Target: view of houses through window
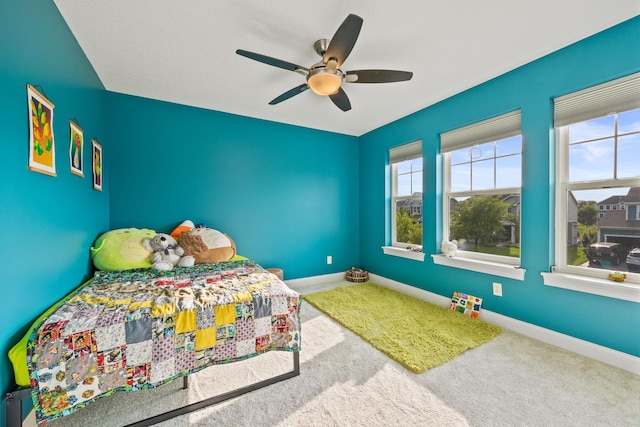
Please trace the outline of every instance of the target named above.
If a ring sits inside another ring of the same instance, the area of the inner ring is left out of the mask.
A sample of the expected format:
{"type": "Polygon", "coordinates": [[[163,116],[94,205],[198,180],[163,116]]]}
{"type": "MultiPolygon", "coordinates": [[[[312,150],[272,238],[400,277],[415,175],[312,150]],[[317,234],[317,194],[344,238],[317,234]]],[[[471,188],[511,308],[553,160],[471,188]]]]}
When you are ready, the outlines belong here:
{"type": "Polygon", "coordinates": [[[391,222],[392,246],[418,251],[422,251],[422,212],[423,172],[422,141],[419,140],[389,149],[389,157],[392,187],[391,202],[391,222]]]}
{"type": "Polygon", "coordinates": [[[565,144],[567,156],[566,185],[567,202],[566,207],[566,265],[608,270],[640,272],[640,179],[640,108],[628,112],[613,114],[572,124],[561,129],[559,133],[559,143],[565,144]]]}
{"type": "Polygon", "coordinates": [[[521,162],[522,140],[520,134],[510,137],[458,149],[445,154],[446,170],[446,191],[448,203],[448,239],[457,241],[459,250],[483,254],[516,258],[520,258],[520,208],[521,162]]]}
{"type": "Polygon", "coordinates": [[[496,195],[450,198],[450,221],[449,234],[451,239],[458,241],[458,249],[462,250],[514,257],[519,257],[520,251],[519,247],[520,239],[520,194],[501,194],[496,195]]]}
{"type": "Polygon", "coordinates": [[[423,200],[422,199],[423,159],[420,157],[414,159],[403,161],[393,165],[395,187],[394,201],[395,211],[395,226],[394,231],[395,237],[394,242],[398,245],[413,245],[422,246],[422,224],[423,220],[422,209],[423,200]]]}
{"type": "Polygon", "coordinates": [[[640,204],[640,187],[621,188],[600,190],[588,190],[569,192],[567,208],[568,214],[567,264],[572,265],[593,268],[600,268],[624,271],[640,272],[640,204]],[[615,194],[599,200],[602,195],[609,193],[615,194]]]}

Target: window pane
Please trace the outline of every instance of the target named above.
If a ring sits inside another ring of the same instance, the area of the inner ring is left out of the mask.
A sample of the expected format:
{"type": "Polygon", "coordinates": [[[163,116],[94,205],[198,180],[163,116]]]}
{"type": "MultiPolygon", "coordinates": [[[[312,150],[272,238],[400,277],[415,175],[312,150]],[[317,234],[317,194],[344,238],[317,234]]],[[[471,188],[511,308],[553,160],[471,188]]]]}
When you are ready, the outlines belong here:
{"type": "Polygon", "coordinates": [[[419,172],[411,174],[412,178],[412,194],[421,193],[422,193],[422,172],[419,172]]]}
{"type": "Polygon", "coordinates": [[[495,157],[495,143],[493,142],[482,144],[471,147],[470,151],[470,155],[473,160],[489,159],[495,157]]]}
{"type": "Polygon", "coordinates": [[[422,171],[423,167],[423,160],[421,156],[420,158],[418,158],[411,160],[411,167],[413,172],[420,171],[422,171]]]}
{"type": "Polygon", "coordinates": [[[503,156],[509,154],[513,154],[520,153],[522,144],[521,141],[522,139],[520,135],[518,135],[513,137],[501,140],[496,142],[496,156],[503,156]]]}
{"type": "Polygon", "coordinates": [[[404,174],[402,175],[398,175],[397,180],[398,185],[397,190],[398,191],[397,196],[409,196],[412,194],[411,190],[411,174],[404,174]]]}
{"type": "Polygon", "coordinates": [[[567,251],[566,264],[591,269],[622,271],[627,271],[626,256],[630,249],[640,246],[640,225],[633,221],[627,221],[626,217],[627,205],[627,199],[632,189],[628,188],[598,189],[569,192],[567,199],[567,226],[566,243],[567,251]]]}
{"type": "Polygon", "coordinates": [[[496,188],[519,187],[521,186],[521,155],[516,155],[504,157],[496,159],[496,188]]]}
{"type": "Polygon", "coordinates": [[[403,173],[409,173],[411,170],[411,160],[408,160],[404,161],[397,163],[397,167],[398,173],[402,174],[403,173]]]}
{"type": "Polygon", "coordinates": [[[422,245],[422,199],[413,199],[409,200],[398,201],[396,204],[396,239],[398,243],[422,245]]]}
{"type": "Polygon", "coordinates": [[[640,134],[634,134],[618,138],[617,173],[617,178],[627,178],[640,176],[640,134]]]}
{"type": "Polygon", "coordinates": [[[499,196],[476,196],[468,198],[454,199],[449,199],[450,213],[449,228],[450,232],[449,239],[458,241],[458,249],[463,250],[505,256],[520,257],[519,240],[520,194],[507,194],[499,196]]]}
{"type": "Polygon", "coordinates": [[[613,179],[614,139],[604,140],[572,145],[569,146],[569,181],[573,182],[606,179],[613,179]]]}
{"type": "Polygon", "coordinates": [[[598,138],[607,137],[614,135],[615,116],[611,115],[582,122],[570,125],[569,126],[569,143],[590,140],[598,138]]]}
{"type": "Polygon", "coordinates": [[[469,151],[468,147],[463,149],[455,150],[450,153],[450,160],[452,165],[463,163],[470,162],[469,151]]]}
{"type": "Polygon", "coordinates": [[[470,162],[465,164],[455,166],[451,166],[451,191],[455,192],[466,191],[471,190],[471,182],[470,177],[471,175],[470,170],[471,166],[470,162]]]}
{"type": "Polygon", "coordinates": [[[489,160],[484,160],[472,163],[472,190],[494,189],[494,163],[493,158],[489,160]]]}
{"type": "Polygon", "coordinates": [[[635,132],[640,131],[640,108],[635,110],[629,111],[618,115],[618,130],[619,134],[623,134],[631,132],[635,132]]]}

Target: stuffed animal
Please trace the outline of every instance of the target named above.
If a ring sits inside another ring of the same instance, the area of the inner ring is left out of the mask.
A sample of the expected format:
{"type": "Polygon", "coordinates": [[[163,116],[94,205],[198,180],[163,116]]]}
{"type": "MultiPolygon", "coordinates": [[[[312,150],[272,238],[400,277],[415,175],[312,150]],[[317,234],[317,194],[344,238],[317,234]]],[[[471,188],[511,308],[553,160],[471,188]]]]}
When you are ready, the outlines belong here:
{"type": "Polygon", "coordinates": [[[233,258],[236,254],[236,246],[232,239],[227,235],[217,230],[205,227],[197,227],[192,230],[182,233],[179,239],[180,245],[184,250],[185,254],[193,256],[196,264],[213,263],[224,261],[233,258]]]}
{"type": "Polygon", "coordinates": [[[170,235],[176,239],[179,239],[180,235],[185,232],[189,231],[195,228],[195,227],[194,223],[190,220],[185,220],[174,229],[170,234],[170,235]]]}
{"type": "Polygon", "coordinates": [[[175,267],[190,267],[194,265],[195,261],[194,256],[184,256],[184,250],[171,235],[163,233],[158,233],[151,239],[144,239],[142,243],[154,253],[151,259],[153,269],[163,271],[167,271],[171,270],[175,267]]]}
{"type": "Polygon", "coordinates": [[[453,257],[456,255],[457,251],[457,244],[458,244],[457,240],[453,240],[451,241],[443,241],[441,245],[441,251],[445,257],[453,257]]]}
{"type": "Polygon", "coordinates": [[[143,240],[153,238],[156,232],[149,229],[124,228],[111,230],[104,233],[96,240],[90,250],[92,260],[97,269],[103,271],[116,271],[143,268],[150,268],[152,264],[151,259],[153,254],[153,250],[143,244],[143,240]]]}

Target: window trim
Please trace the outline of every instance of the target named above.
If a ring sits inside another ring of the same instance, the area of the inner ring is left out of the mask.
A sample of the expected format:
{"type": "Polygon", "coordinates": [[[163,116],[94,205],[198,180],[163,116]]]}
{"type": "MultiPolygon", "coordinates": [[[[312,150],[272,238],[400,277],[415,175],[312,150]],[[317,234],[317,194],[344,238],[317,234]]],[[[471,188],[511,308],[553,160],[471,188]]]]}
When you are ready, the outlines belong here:
{"type": "Polygon", "coordinates": [[[550,272],[541,272],[544,285],[586,293],[607,297],[633,302],[640,303],[640,288],[636,284],[624,282],[615,282],[598,278],[555,271],[550,272]]]}
{"type": "Polygon", "coordinates": [[[471,258],[464,256],[447,257],[441,254],[431,254],[434,264],[447,266],[477,272],[523,281],[525,277],[526,270],[517,265],[512,265],[501,262],[497,262],[471,258]]]}
{"type": "Polygon", "coordinates": [[[419,261],[424,261],[425,254],[421,251],[419,252],[412,251],[405,248],[390,246],[382,246],[383,254],[419,261]]]}
{"type": "MultiPolygon", "coordinates": [[[[443,240],[448,240],[450,235],[450,205],[449,198],[458,195],[491,195],[518,194],[521,198],[522,190],[522,184],[518,187],[503,188],[475,191],[451,192],[451,169],[450,152],[478,144],[497,141],[519,135],[522,143],[520,152],[522,168],[522,160],[524,139],[521,127],[521,109],[513,111],[440,134],[440,148],[442,164],[442,180],[443,184],[442,199],[442,231],[443,240]]],[[[433,255],[434,263],[482,272],[491,271],[491,274],[501,275],[508,274],[503,277],[511,277],[511,271],[515,268],[522,270],[522,278],[518,280],[524,280],[524,270],[520,268],[522,252],[518,258],[467,251],[458,251],[456,258],[470,261],[466,263],[449,261],[440,259],[433,255]],[[507,274],[493,268],[493,264],[506,266],[507,274]]],[[[520,272],[515,276],[520,277],[520,272]]]]}
{"type": "MultiPolygon", "coordinates": [[[[552,269],[552,273],[543,273],[545,285],[560,287],[617,298],[626,295],[606,288],[609,286],[614,290],[616,282],[608,280],[608,275],[612,270],[579,267],[566,264],[567,254],[567,244],[566,240],[568,219],[566,206],[569,191],[590,190],[609,187],[635,187],[640,186],[640,178],[613,178],[609,180],[581,181],[573,183],[569,183],[569,146],[568,125],[556,127],[556,174],[555,197],[555,219],[556,227],[554,239],[555,255],[555,264],[552,269]]],[[[640,274],[631,272],[624,283],[640,284],[640,274]]]]}
{"type": "MultiPolygon", "coordinates": [[[[630,75],[558,97],[553,99],[554,109],[554,123],[556,152],[555,208],[556,229],[554,237],[555,261],[558,265],[552,266],[551,271],[541,273],[545,285],[640,303],[640,274],[630,273],[625,282],[615,282],[608,280],[608,274],[612,270],[591,269],[566,265],[566,250],[567,210],[566,206],[568,191],[588,190],[602,188],[609,186],[618,187],[640,187],[640,178],[613,179],[568,183],[569,166],[568,159],[569,148],[567,130],[569,125],[606,116],[614,113],[618,114],[640,108],[640,73],[635,73],[630,75]]],[[[613,210],[611,205],[604,205],[604,211],[613,210]]]]}
{"type": "MultiPolygon", "coordinates": [[[[409,195],[411,196],[396,196],[397,192],[398,178],[397,168],[398,164],[404,161],[423,158],[422,147],[422,140],[418,140],[395,147],[389,149],[389,169],[391,173],[391,193],[390,197],[391,223],[391,246],[383,246],[384,253],[387,254],[386,248],[402,249],[404,251],[415,254],[416,252],[405,249],[413,244],[397,241],[397,233],[396,220],[397,222],[396,202],[402,200],[418,200],[424,203],[423,197],[424,191],[424,161],[423,159],[422,180],[422,186],[423,190],[419,196],[409,195]]],[[[414,259],[413,255],[406,256],[396,251],[389,251],[391,255],[414,259]]],[[[422,251],[423,244],[418,245],[422,251]]],[[[423,240],[424,238],[424,228],[423,230],[423,240]]]]}

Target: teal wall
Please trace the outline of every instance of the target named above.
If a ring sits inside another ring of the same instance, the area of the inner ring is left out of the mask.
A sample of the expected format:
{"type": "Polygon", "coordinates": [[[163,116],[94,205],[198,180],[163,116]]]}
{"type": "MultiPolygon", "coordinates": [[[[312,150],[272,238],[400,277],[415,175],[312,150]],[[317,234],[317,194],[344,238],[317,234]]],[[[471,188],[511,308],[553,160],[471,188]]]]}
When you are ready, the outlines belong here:
{"type": "Polygon", "coordinates": [[[285,280],[343,271],[359,263],[358,231],[359,227],[358,174],[358,138],[140,98],[110,93],[108,97],[110,151],[104,155],[110,171],[110,218],[112,227],[145,227],[168,233],[185,218],[227,233],[236,243],[238,254],[251,258],[266,267],[284,268],[285,280]],[[333,265],[326,265],[327,254],[333,256],[333,265]]]}
{"type": "MultiPolygon", "coordinates": [[[[8,389],[13,377],[7,354],[10,347],[20,339],[26,328],[39,314],[82,282],[88,276],[90,267],[89,248],[97,235],[108,228],[108,183],[101,193],[92,189],[90,141],[85,141],[84,151],[85,179],[72,175],[69,168],[69,120],[75,117],[84,129],[86,138],[99,137],[107,151],[109,145],[105,138],[104,104],[105,94],[103,87],[53,2],[30,0],[3,0],[0,4],[0,223],[4,224],[4,242],[0,251],[4,266],[0,286],[0,392],[8,389]],[[41,86],[51,102],[55,105],[53,123],[56,151],[57,176],[53,177],[27,170],[28,158],[28,117],[26,83],[41,86]]],[[[4,400],[0,409],[1,426],[4,422],[4,400]]]]}
{"type": "Polygon", "coordinates": [[[640,71],[640,18],[636,18],[582,41],[360,137],[360,191],[361,215],[360,258],[362,267],[374,273],[448,297],[457,290],[484,298],[483,307],[495,312],[634,355],[640,356],[640,311],[638,304],[610,298],[545,286],[540,273],[548,271],[553,263],[553,217],[554,179],[552,132],[552,98],[635,72],[640,71]],[[527,270],[524,282],[434,264],[429,254],[437,253],[441,239],[441,158],[439,154],[439,133],[511,111],[520,108],[522,112],[523,152],[522,220],[522,266],[527,270]],[[422,138],[425,163],[424,192],[424,262],[383,255],[380,246],[389,243],[386,237],[385,207],[389,195],[385,160],[388,148],[422,138]],[[492,296],[492,281],[503,283],[503,297],[492,296]]]}

